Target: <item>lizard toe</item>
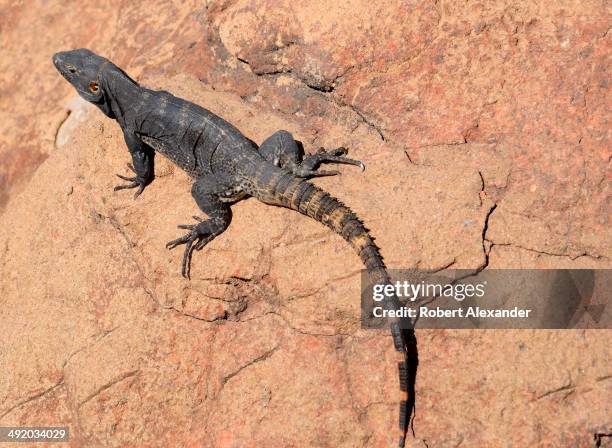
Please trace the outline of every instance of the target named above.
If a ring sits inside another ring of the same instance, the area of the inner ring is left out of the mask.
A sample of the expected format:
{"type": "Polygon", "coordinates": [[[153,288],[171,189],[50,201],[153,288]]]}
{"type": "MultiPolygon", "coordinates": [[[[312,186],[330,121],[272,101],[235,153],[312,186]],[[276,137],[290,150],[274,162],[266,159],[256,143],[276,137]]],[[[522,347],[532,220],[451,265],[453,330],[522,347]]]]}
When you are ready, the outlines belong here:
{"type": "Polygon", "coordinates": [[[191,239],[186,242],[186,246],[184,252],[182,262],[182,268],[181,273],[184,278],[190,279],[190,266],[191,256],[194,248],[193,245],[193,239],[191,239]]]}
{"type": "Polygon", "coordinates": [[[145,185],[144,183],[140,183],[138,189],[134,194],[134,199],[137,199],[142,193],[144,191],[145,185]]]}
{"type": "Polygon", "coordinates": [[[120,174],[116,174],[117,177],[123,180],[131,182],[136,182],[137,180],[137,178],[135,177],[130,177],[124,176],[120,174]]]}
{"type": "Polygon", "coordinates": [[[119,190],[136,188],[140,186],[140,184],[139,183],[134,181],[128,184],[120,185],[118,185],[114,187],[114,191],[119,191],[119,190]]]}
{"type": "Polygon", "coordinates": [[[124,176],[120,174],[116,174],[117,177],[129,183],[125,184],[118,185],[114,187],[114,191],[117,191],[125,189],[130,189],[137,188],[137,189],[134,195],[134,199],[138,198],[144,190],[148,183],[147,181],[137,176],[131,177],[124,176]]]}
{"type": "Polygon", "coordinates": [[[191,232],[181,237],[180,237],[167,243],[165,247],[171,250],[178,246],[182,244],[185,244],[192,240],[191,236],[191,232]]]}

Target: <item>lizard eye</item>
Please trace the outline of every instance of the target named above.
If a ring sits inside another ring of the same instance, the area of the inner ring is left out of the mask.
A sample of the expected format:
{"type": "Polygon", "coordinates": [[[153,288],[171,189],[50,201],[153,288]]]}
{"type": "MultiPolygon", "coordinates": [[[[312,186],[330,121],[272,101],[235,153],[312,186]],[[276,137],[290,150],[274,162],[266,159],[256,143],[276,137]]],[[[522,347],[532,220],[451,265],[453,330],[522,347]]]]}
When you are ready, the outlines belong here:
{"type": "Polygon", "coordinates": [[[99,86],[97,82],[93,81],[89,83],[89,90],[93,93],[98,93],[99,89],[99,86]]]}
{"type": "Polygon", "coordinates": [[[74,74],[77,71],[75,67],[71,65],[67,65],[66,68],[69,72],[74,74]]]}

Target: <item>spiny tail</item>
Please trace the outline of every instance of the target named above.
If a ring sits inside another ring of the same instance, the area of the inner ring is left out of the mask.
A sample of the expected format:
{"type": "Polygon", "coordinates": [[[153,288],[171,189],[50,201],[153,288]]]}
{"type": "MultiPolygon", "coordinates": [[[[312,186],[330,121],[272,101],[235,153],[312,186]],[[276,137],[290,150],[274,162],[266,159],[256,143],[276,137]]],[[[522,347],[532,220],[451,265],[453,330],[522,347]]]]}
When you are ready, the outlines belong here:
{"type": "MultiPolygon", "coordinates": [[[[279,170],[267,178],[264,185],[259,185],[257,197],[264,202],[289,208],[311,217],[329,227],[344,238],[355,250],[364,264],[373,282],[377,284],[388,284],[390,280],[381,255],[371,236],[363,224],[351,210],[338,200],[314,185],[293,175],[279,170]]],[[[408,426],[414,404],[414,378],[417,360],[416,349],[416,341],[413,330],[400,329],[399,320],[391,320],[390,328],[397,357],[401,395],[399,418],[399,447],[404,447],[408,426]]]]}

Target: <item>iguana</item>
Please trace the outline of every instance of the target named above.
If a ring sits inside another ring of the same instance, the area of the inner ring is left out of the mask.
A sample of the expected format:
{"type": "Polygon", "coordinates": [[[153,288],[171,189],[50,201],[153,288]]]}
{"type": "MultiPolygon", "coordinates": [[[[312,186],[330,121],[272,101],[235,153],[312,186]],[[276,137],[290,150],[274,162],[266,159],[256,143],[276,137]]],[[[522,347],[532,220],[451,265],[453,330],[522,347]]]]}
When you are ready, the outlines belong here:
{"type": "MultiPolygon", "coordinates": [[[[313,177],[337,175],[337,171],[317,171],[320,164],[333,162],[364,167],[361,162],[346,157],[346,149],[323,150],[303,158],[302,150],[289,132],[280,130],[269,137],[258,147],[231,124],[202,107],[163,91],[154,91],[141,86],[113,63],[85,48],[56,53],[53,57],[54,66],[85,100],[96,105],[107,117],[118,121],[132,159],[133,177],[117,176],[128,183],[116,186],[115,190],[136,189],[134,197],[138,197],[154,177],[154,153],[159,152],[184,170],[193,178],[192,195],[199,208],[209,217],[205,220],[195,217],[196,223],[177,227],[187,230],[187,234],[167,243],[169,249],[185,244],[182,262],[182,275],[189,278],[192,252],[201,249],[229,227],[232,215],[230,205],[249,195],[265,203],[292,209],[311,217],[329,227],[343,237],[359,255],[374,283],[389,283],[389,277],[378,249],[368,231],[352,211],[340,201],[306,180],[313,177]]],[[[397,320],[391,320],[390,328],[398,360],[401,395],[400,407],[399,446],[404,447],[406,434],[414,400],[409,368],[415,342],[412,330],[402,329],[397,320]]],[[[386,306],[397,307],[396,299],[388,299],[386,306]]]]}

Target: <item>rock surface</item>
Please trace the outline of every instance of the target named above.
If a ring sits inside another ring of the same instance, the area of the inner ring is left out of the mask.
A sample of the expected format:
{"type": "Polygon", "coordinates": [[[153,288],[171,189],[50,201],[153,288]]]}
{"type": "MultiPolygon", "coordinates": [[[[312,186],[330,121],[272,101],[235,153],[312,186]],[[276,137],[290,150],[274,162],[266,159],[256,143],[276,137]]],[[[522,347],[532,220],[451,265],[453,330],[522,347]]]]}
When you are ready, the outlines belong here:
{"type": "MultiPolygon", "coordinates": [[[[179,277],[180,252],[167,252],[163,244],[179,234],[175,226],[196,213],[187,176],[160,159],[156,180],[136,202],[129,193],[112,193],[113,173],[124,172],[128,156],[117,125],[78,99],[52,66],[50,56],[54,51],[83,46],[105,54],[149,87],[164,88],[220,113],[258,143],[278,128],[291,130],[308,148],[346,146],[369,167],[364,174],[344,167],[342,176],[316,182],[350,205],[372,230],[390,267],[458,268],[509,267],[610,267],[609,179],[610,141],[609,105],[610,11],[599,2],[528,3],[398,2],[285,2],[228,0],[217,2],[156,2],[145,9],[127,1],[79,2],[6,3],[0,7],[2,50],[0,61],[0,206],[0,321],[0,425],[70,424],[73,446],[203,446],[388,447],[394,439],[398,387],[388,335],[358,329],[359,260],[341,239],[303,216],[248,200],[236,205],[231,229],[195,257],[191,283],[179,277]]],[[[610,364],[609,331],[418,331],[419,355],[416,416],[410,446],[592,446],[593,433],[610,431],[610,364]]]]}

